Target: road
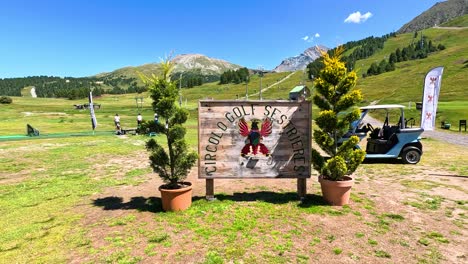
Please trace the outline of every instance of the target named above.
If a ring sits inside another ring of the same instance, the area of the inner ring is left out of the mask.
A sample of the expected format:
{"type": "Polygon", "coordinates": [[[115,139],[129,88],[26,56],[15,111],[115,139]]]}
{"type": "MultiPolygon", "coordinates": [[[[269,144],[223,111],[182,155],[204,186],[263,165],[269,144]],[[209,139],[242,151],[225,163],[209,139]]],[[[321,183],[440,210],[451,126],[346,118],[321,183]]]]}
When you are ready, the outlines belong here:
{"type": "Polygon", "coordinates": [[[466,146],[468,147],[468,135],[467,133],[449,132],[445,132],[437,130],[433,130],[435,131],[427,131],[423,132],[422,137],[434,138],[435,139],[457,145],[466,146]]]}

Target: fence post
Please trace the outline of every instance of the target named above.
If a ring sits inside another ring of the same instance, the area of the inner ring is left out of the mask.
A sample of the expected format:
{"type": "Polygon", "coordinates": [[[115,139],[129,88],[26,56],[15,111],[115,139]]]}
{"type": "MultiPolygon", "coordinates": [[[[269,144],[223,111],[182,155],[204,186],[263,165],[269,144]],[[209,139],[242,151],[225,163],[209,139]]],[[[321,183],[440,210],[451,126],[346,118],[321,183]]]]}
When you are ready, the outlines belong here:
{"type": "Polygon", "coordinates": [[[206,199],[209,201],[211,201],[215,199],[214,194],[214,179],[206,179],[206,199]]]}

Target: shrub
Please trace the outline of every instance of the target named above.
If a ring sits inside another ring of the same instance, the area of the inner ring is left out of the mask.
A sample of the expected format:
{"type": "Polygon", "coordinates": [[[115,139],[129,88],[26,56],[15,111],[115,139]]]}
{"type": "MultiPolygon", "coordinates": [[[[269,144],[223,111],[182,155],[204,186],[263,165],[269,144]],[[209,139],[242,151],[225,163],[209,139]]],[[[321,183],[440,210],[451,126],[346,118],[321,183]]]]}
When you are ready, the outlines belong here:
{"type": "Polygon", "coordinates": [[[186,130],[183,124],[187,121],[189,114],[187,110],[177,106],[176,101],[178,97],[178,89],[176,83],[170,80],[170,74],[174,66],[168,57],[165,61],[161,62],[162,76],[157,76],[153,75],[149,77],[142,75],[140,76],[149,89],[150,95],[153,101],[152,106],[154,111],[158,113],[160,120],[157,124],[153,122],[152,127],[159,134],[165,135],[167,144],[164,148],[160,143],[151,138],[146,144],[146,148],[150,153],[150,165],[166,184],[165,188],[171,189],[175,189],[183,187],[179,183],[186,178],[191,168],[195,163],[198,157],[196,152],[190,151],[185,139],[186,130]],[[165,118],[165,123],[160,121],[165,118]]]}
{"type": "Polygon", "coordinates": [[[11,104],[12,102],[12,101],[11,97],[5,96],[1,96],[0,99],[0,103],[3,104],[11,104]]]}
{"type": "Polygon", "coordinates": [[[312,149],[312,159],[313,167],[328,180],[341,180],[343,176],[352,174],[355,171],[365,158],[365,152],[354,147],[359,141],[358,137],[352,136],[346,141],[342,143],[338,142],[347,131],[351,122],[358,119],[360,115],[359,109],[349,110],[356,104],[362,100],[361,90],[353,90],[357,81],[357,76],[354,71],[348,72],[344,63],[339,59],[344,49],[341,47],[336,49],[334,55],[322,52],[324,67],[320,72],[314,83],[316,89],[316,93],[313,98],[314,103],[321,109],[315,121],[319,128],[314,130],[313,139],[330,157],[327,161],[316,149],[312,149]]]}

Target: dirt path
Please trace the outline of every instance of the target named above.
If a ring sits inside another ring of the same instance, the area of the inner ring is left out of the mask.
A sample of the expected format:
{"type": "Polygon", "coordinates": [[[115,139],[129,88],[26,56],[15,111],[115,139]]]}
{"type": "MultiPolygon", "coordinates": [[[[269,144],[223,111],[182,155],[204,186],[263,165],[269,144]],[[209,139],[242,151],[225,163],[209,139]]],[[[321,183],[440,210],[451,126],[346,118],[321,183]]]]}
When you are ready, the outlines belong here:
{"type": "Polygon", "coordinates": [[[468,28],[468,27],[445,27],[435,26],[432,28],[440,29],[455,30],[460,30],[468,28]]]}
{"type": "MultiPolygon", "coordinates": [[[[280,80],[266,87],[261,90],[262,92],[262,93],[266,91],[274,86],[279,84],[291,77],[291,76],[296,73],[294,72],[291,73],[280,80]]],[[[259,94],[259,92],[253,94],[249,94],[250,97],[251,95],[251,97],[259,94]]],[[[245,97],[246,96],[242,97],[245,98],[245,97]]]]}

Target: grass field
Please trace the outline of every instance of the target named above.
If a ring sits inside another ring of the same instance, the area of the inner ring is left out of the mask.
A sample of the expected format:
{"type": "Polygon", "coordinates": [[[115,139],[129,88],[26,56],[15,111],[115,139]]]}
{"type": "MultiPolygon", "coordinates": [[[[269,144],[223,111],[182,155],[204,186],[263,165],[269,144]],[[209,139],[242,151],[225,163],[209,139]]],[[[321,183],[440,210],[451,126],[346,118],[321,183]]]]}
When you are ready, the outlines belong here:
{"type": "Polygon", "coordinates": [[[197,179],[195,171],[188,179],[194,183],[194,203],[189,210],[179,213],[162,213],[157,186],[161,183],[147,165],[147,155],[144,149],[145,136],[88,136],[90,137],[46,139],[0,142],[0,227],[0,263],[187,263],[308,263],[327,260],[334,263],[348,262],[379,263],[384,262],[407,263],[451,263],[466,260],[467,215],[468,189],[466,178],[468,174],[468,159],[465,148],[430,140],[423,141],[425,153],[421,162],[416,167],[397,163],[366,163],[359,168],[357,182],[353,189],[351,205],[342,207],[326,206],[320,195],[320,188],[314,179],[308,182],[308,196],[302,204],[296,199],[294,180],[221,180],[216,182],[216,202],[207,202],[204,198],[204,182],[197,179]]]}
{"type": "MultiPolygon", "coordinates": [[[[22,97],[13,97],[13,103],[9,105],[0,104],[0,136],[17,135],[26,135],[26,125],[30,124],[43,134],[66,133],[92,131],[89,110],[76,110],[73,105],[87,103],[87,99],[76,100],[22,97]]],[[[94,99],[94,104],[101,104],[101,108],[95,111],[98,122],[97,131],[114,131],[113,117],[117,112],[121,117],[122,128],[136,128],[136,115],[141,112],[145,120],[152,120],[154,113],[151,106],[151,100],[146,92],[141,95],[134,94],[120,95],[106,95],[94,99]],[[136,97],[143,97],[142,109],[137,109],[137,102],[136,97]]],[[[183,106],[191,112],[191,119],[188,125],[196,130],[198,100],[209,98],[235,100],[239,94],[239,98],[245,96],[246,89],[245,84],[218,85],[217,83],[210,83],[201,87],[181,90],[183,106]]],[[[273,99],[288,99],[289,91],[303,80],[303,72],[297,72],[280,84],[265,89],[291,73],[284,73],[270,74],[262,78],[263,96],[264,100],[273,99]]],[[[255,75],[248,85],[249,99],[257,99],[261,80],[255,75]]],[[[306,85],[311,86],[311,82],[307,80],[306,85]]]]}

